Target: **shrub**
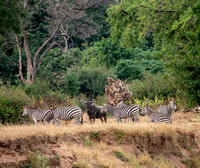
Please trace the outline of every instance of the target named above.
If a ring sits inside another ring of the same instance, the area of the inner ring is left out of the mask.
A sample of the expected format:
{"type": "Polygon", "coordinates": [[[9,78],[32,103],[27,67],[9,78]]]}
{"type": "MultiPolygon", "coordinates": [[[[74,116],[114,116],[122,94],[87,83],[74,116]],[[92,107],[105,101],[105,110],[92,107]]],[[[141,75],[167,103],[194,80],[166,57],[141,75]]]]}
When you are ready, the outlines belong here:
{"type": "Polygon", "coordinates": [[[48,81],[40,79],[36,79],[32,85],[25,85],[25,90],[26,94],[39,100],[40,96],[48,96],[51,91],[52,89],[53,91],[53,87],[48,81]]]}
{"type": "Polygon", "coordinates": [[[32,104],[32,100],[28,97],[24,91],[25,90],[14,88],[9,88],[5,86],[1,86],[0,89],[0,119],[3,125],[4,124],[8,123],[17,124],[22,123],[26,121],[26,120],[22,118],[22,110],[24,105],[32,104]]]}
{"type": "Polygon", "coordinates": [[[104,95],[105,91],[105,85],[107,84],[107,80],[108,76],[111,77],[115,78],[113,71],[111,69],[109,70],[104,67],[105,66],[99,67],[95,67],[91,66],[81,70],[78,72],[79,74],[80,89],[80,93],[87,95],[87,97],[95,97],[98,95],[104,95]]]}
{"type": "Polygon", "coordinates": [[[132,93],[132,97],[138,99],[143,100],[144,98],[153,99],[156,97],[159,99],[168,99],[168,97],[175,97],[176,95],[177,90],[173,78],[168,76],[166,77],[160,74],[156,74],[158,75],[149,75],[145,76],[142,80],[134,80],[128,84],[129,88],[132,93]]]}
{"type": "Polygon", "coordinates": [[[118,78],[123,80],[126,79],[129,81],[132,80],[137,79],[141,79],[142,77],[143,68],[134,61],[132,60],[124,59],[126,60],[120,60],[117,64],[115,68],[116,72],[118,78]]]}
{"type": "Polygon", "coordinates": [[[27,158],[28,163],[24,166],[26,167],[37,168],[47,168],[51,167],[49,165],[49,161],[47,157],[43,154],[37,151],[33,151],[27,158]]]}
{"type": "Polygon", "coordinates": [[[78,74],[74,73],[68,73],[65,77],[65,83],[63,88],[63,92],[67,94],[69,94],[73,97],[78,94],[79,90],[79,87],[78,74]]]}

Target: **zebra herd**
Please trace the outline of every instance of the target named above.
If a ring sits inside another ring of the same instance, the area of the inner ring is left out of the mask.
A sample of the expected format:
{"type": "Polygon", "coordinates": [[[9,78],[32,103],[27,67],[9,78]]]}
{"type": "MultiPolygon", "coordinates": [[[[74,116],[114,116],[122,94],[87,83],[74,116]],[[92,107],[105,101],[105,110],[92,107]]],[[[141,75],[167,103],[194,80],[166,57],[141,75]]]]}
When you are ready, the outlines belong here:
{"type": "MultiPolygon", "coordinates": [[[[168,123],[172,123],[171,115],[172,110],[176,111],[177,110],[176,101],[170,101],[170,103],[166,106],[160,106],[157,111],[157,112],[149,106],[147,105],[144,106],[143,110],[137,105],[131,104],[133,105],[127,105],[122,102],[120,102],[117,106],[113,106],[108,104],[104,104],[104,106],[95,106],[95,105],[92,101],[88,101],[84,103],[87,105],[87,111],[91,124],[92,122],[92,118],[94,119],[93,122],[95,121],[95,118],[100,118],[101,122],[105,121],[106,123],[106,112],[110,113],[112,115],[116,118],[118,123],[121,122],[122,124],[122,119],[128,119],[129,121],[129,117],[133,122],[139,122],[138,114],[144,116],[148,114],[149,118],[148,122],[160,123],[161,122],[168,123]],[[103,117],[104,119],[101,118],[103,117]]],[[[83,124],[83,113],[80,107],[58,107],[52,110],[48,109],[33,109],[26,107],[24,107],[22,116],[24,117],[28,115],[32,118],[36,126],[39,122],[44,122],[45,126],[46,125],[52,120],[54,125],[56,121],[59,126],[61,124],[60,120],[70,121],[70,120],[74,119],[76,124],[83,124]]]]}

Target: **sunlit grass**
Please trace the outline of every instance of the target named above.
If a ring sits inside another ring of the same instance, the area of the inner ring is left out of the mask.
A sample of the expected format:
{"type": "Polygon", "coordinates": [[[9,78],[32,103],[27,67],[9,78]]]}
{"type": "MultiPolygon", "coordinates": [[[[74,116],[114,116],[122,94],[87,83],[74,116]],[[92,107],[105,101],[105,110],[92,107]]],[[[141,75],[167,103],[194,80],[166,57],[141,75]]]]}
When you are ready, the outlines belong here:
{"type": "Polygon", "coordinates": [[[115,118],[108,118],[108,124],[102,123],[98,120],[93,124],[89,124],[88,118],[86,114],[84,116],[84,125],[77,125],[72,121],[66,125],[59,126],[55,125],[56,126],[49,124],[48,126],[40,125],[34,126],[36,125],[20,125],[0,126],[0,140],[20,138],[23,138],[27,136],[37,136],[48,135],[52,136],[66,134],[70,134],[75,135],[84,132],[88,133],[92,131],[101,131],[109,134],[113,130],[119,130],[127,134],[138,134],[143,135],[152,134],[150,135],[159,134],[168,135],[172,136],[176,136],[176,131],[180,131],[188,133],[191,132],[195,133],[196,135],[200,135],[200,122],[196,122],[200,119],[200,117],[195,114],[191,114],[187,113],[186,114],[180,113],[174,113],[172,119],[173,117],[173,124],[161,124],[147,123],[148,117],[140,117],[140,123],[132,123],[130,120],[129,123],[124,123],[118,124],[115,118]]]}

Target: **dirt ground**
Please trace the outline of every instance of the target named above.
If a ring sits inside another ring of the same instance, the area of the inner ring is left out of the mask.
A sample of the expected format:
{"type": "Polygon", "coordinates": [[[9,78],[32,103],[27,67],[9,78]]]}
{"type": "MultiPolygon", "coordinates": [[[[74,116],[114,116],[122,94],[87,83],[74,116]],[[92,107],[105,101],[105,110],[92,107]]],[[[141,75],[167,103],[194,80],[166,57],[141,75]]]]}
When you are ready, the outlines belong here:
{"type": "MultiPolygon", "coordinates": [[[[85,128],[77,127],[78,128],[84,129],[73,134],[69,132],[64,133],[60,130],[66,129],[64,125],[59,128],[61,133],[55,135],[44,133],[41,135],[30,135],[18,138],[14,137],[10,138],[0,138],[0,168],[14,168],[29,167],[33,166],[33,162],[38,162],[37,155],[41,159],[43,156],[48,162],[48,167],[59,168],[74,167],[117,167],[138,167],[160,167],[161,163],[153,163],[156,162],[162,162],[169,167],[181,167],[179,168],[190,167],[187,165],[191,164],[195,167],[199,166],[200,152],[200,148],[199,144],[200,140],[199,134],[194,131],[187,131],[176,129],[176,137],[172,134],[158,133],[152,134],[152,132],[148,132],[141,134],[136,131],[133,133],[129,130],[128,132],[124,131],[127,127],[125,123],[116,128],[115,129],[115,124],[103,124],[98,121],[92,127],[96,129],[87,129],[91,126],[88,121],[85,121],[85,128]],[[102,127],[106,127],[106,129],[100,128],[102,127]]],[[[195,120],[191,117],[185,117],[188,119],[198,127],[200,123],[195,120]]],[[[33,125],[29,130],[31,133],[35,129],[33,125]]],[[[42,126],[36,126],[42,129],[49,129],[42,126]]],[[[164,129],[168,129],[169,126],[163,126],[164,129]]],[[[180,117],[176,117],[181,120],[187,121],[180,117]]],[[[152,126],[153,130],[159,126],[152,126]]],[[[71,123],[67,126],[70,130],[70,125],[71,123]]],[[[146,130],[150,126],[145,126],[146,130]]],[[[0,134],[4,133],[0,130],[0,134]]],[[[6,128],[1,127],[2,130],[6,128]]],[[[177,124],[179,122],[177,118],[177,124]]]]}

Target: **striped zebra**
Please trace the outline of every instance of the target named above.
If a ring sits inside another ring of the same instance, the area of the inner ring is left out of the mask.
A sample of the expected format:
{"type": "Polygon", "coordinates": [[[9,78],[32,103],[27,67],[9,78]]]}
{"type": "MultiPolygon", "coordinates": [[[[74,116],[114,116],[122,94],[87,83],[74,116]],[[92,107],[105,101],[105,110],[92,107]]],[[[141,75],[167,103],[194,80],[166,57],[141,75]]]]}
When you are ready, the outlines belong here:
{"type": "Polygon", "coordinates": [[[176,102],[177,101],[171,100],[169,104],[167,106],[163,106],[165,105],[159,107],[158,110],[159,113],[167,114],[171,115],[171,111],[174,110],[176,113],[177,109],[176,102]]]}
{"type": "Polygon", "coordinates": [[[156,113],[152,113],[149,117],[149,119],[148,124],[150,122],[159,123],[163,122],[164,123],[172,123],[171,115],[169,114],[165,114],[157,112],[156,113]]]}
{"type": "Polygon", "coordinates": [[[52,110],[53,114],[52,118],[50,117],[52,116],[48,116],[45,120],[48,122],[52,119],[54,119],[55,119],[58,124],[61,125],[60,119],[61,120],[69,121],[73,119],[74,119],[76,124],[80,124],[79,123],[83,124],[83,117],[82,110],[78,107],[59,107],[52,110]],[[48,118],[49,117],[49,118],[50,119],[46,119],[48,118]]]}
{"type": "Polygon", "coordinates": [[[150,106],[146,104],[143,109],[141,115],[143,116],[147,115],[150,116],[151,114],[157,112],[155,110],[150,107],[150,106]]]}
{"type": "Polygon", "coordinates": [[[35,125],[39,124],[37,123],[43,121],[44,121],[45,125],[47,124],[44,120],[45,116],[47,116],[53,113],[52,112],[52,111],[48,109],[33,109],[26,107],[25,108],[24,106],[23,111],[22,117],[29,116],[33,119],[35,125]]]}
{"type": "Polygon", "coordinates": [[[125,119],[130,117],[135,122],[139,122],[138,116],[139,112],[139,106],[135,105],[127,105],[124,107],[116,107],[108,104],[104,104],[104,108],[103,106],[102,112],[107,112],[107,111],[113,115],[117,120],[118,123],[123,121],[121,119],[125,118],[125,119]]]}
{"type": "Polygon", "coordinates": [[[142,111],[142,115],[148,115],[149,117],[149,119],[148,124],[149,122],[160,123],[160,122],[167,123],[172,123],[171,116],[170,114],[165,114],[157,112],[149,106],[147,105],[145,105],[142,111]]]}

